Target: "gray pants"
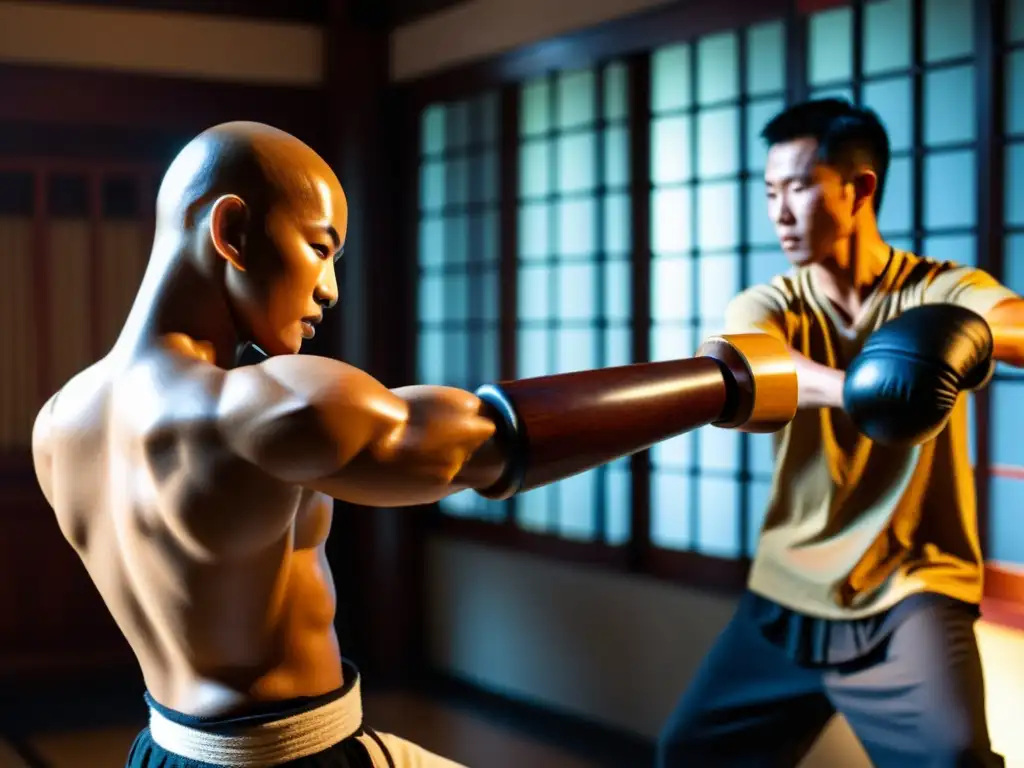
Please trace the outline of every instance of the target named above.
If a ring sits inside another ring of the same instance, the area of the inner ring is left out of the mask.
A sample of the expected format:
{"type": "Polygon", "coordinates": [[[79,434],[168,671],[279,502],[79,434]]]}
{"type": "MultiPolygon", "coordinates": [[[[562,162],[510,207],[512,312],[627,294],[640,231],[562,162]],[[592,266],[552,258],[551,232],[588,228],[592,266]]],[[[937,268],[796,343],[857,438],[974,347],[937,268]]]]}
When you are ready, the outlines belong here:
{"type": "Polygon", "coordinates": [[[863,658],[837,666],[808,666],[795,663],[779,646],[768,641],[749,612],[741,606],[712,649],[658,739],[657,768],[796,767],[835,712],[842,712],[877,768],[1002,768],[1003,759],[991,751],[985,712],[983,677],[974,629],[977,614],[949,601],[923,604],[902,618],[889,635],[863,658]]]}

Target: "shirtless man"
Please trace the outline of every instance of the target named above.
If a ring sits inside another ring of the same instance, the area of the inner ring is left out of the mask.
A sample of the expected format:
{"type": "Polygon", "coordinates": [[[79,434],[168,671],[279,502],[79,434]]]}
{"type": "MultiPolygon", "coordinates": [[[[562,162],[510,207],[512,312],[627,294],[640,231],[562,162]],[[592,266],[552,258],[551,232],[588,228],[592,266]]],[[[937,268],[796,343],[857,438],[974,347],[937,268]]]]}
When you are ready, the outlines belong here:
{"type": "Polygon", "coordinates": [[[335,594],[324,546],[331,524],[333,498],[377,507],[431,503],[461,489],[490,487],[501,476],[502,464],[486,446],[495,424],[478,416],[479,400],[467,392],[428,385],[389,390],[365,373],[335,360],[294,354],[338,297],[334,261],[342,254],[347,224],[346,199],[335,174],[311,149],[287,134],[259,124],[233,123],[211,128],[190,143],[170,166],[158,194],[156,234],[150,262],[124,329],[108,355],[70,380],[42,409],[34,425],[33,449],[38,480],[60,523],[137,657],[146,683],[151,725],[138,736],[128,759],[129,766],[265,765],[326,766],[456,766],[401,739],[362,727],[358,672],[341,658],[334,627],[335,594]],[[250,341],[270,355],[259,365],[237,367],[239,352],[250,341]]]}
{"type": "Polygon", "coordinates": [[[346,198],[333,172],[310,148],[281,131],[253,123],[230,123],[208,130],[186,146],[167,171],[158,196],[156,235],[148,269],[122,333],[107,356],[69,381],[42,409],[34,425],[33,446],[38,481],[60,524],[141,663],[151,721],[129,753],[130,768],[192,768],[290,766],[313,768],[455,767],[453,763],[388,734],[363,728],[358,671],[341,657],[334,626],[335,595],[324,546],[330,528],[333,498],[369,506],[397,507],[430,503],[468,488],[495,499],[554,482],[715,419],[725,427],[751,427],[788,421],[797,404],[796,376],[787,346],[760,333],[712,340],[698,360],[651,365],[620,374],[589,372],[491,387],[480,395],[433,385],[389,390],[365,373],[332,359],[294,355],[338,297],[334,263],[343,251],[347,225],[346,198]],[[593,431],[605,420],[612,436],[581,454],[547,415],[553,401],[575,426],[584,410],[593,431]],[[546,423],[524,441],[531,413],[546,423]],[[658,386],[637,403],[644,376],[658,386]],[[244,357],[255,345],[264,353],[250,366],[244,357]]]}

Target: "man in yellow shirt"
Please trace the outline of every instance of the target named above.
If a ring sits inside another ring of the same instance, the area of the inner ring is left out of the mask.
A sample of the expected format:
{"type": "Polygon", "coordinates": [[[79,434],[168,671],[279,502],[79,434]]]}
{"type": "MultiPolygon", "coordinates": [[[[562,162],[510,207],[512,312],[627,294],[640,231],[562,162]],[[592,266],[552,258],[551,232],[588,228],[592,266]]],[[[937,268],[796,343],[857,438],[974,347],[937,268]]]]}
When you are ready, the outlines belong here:
{"type": "MultiPolygon", "coordinates": [[[[935,437],[914,446],[873,441],[844,408],[844,372],[854,363],[866,340],[909,310],[932,304],[938,313],[975,313],[986,320],[994,359],[1019,366],[1024,360],[1024,301],[983,271],[896,250],[881,239],[876,221],[889,162],[889,139],[876,114],[831,98],[794,105],[773,118],[761,133],[769,148],[765,174],[768,210],[792,270],[736,296],[727,310],[726,333],[761,332],[777,336],[792,348],[798,371],[801,407],[794,420],[773,436],[776,460],[771,496],[746,591],[735,616],[705,660],[660,736],[658,767],[795,766],[836,711],[845,716],[877,767],[1002,766],[1004,761],[991,750],[984,708],[984,686],[973,628],[982,594],[983,561],[977,528],[975,488],[969,457],[966,397],[948,398],[949,419],[935,437]]],[[[943,406],[907,387],[908,410],[943,406]]]]}

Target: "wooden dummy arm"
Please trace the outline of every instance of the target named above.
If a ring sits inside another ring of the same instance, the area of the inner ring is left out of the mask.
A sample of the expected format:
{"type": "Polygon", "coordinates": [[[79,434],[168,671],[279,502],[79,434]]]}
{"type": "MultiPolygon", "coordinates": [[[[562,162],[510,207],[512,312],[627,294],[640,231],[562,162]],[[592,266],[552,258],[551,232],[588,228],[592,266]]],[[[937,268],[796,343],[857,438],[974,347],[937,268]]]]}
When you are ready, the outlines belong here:
{"type": "Polygon", "coordinates": [[[486,498],[501,499],[552,483],[648,448],[654,444],[706,425],[768,433],[782,427],[796,415],[798,390],[795,363],[787,346],[769,334],[722,335],[705,341],[694,358],[585,371],[484,385],[476,392],[489,416],[499,425],[495,441],[505,460],[505,470],[497,484],[477,491],[486,498]]]}

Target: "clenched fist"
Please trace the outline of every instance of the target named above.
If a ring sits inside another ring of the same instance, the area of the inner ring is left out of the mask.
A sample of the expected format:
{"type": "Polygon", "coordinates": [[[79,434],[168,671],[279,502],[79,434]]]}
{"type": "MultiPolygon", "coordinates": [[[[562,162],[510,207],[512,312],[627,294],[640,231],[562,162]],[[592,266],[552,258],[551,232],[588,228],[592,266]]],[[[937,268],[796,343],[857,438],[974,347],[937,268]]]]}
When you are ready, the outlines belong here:
{"type": "MultiPolygon", "coordinates": [[[[390,458],[407,466],[416,465],[419,474],[435,476],[440,483],[450,484],[462,473],[467,484],[475,485],[471,477],[474,468],[466,466],[470,459],[494,434],[496,427],[494,421],[481,415],[482,403],[476,396],[466,391],[451,387],[423,385],[392,390],[407,406],[408,414],[403,424],[381,443],[381,449],[390,453],[390,458]]],[[[481,466],[481,482],[485,482],[501,468],[495,466],[493,472],[481,466]]]]}

